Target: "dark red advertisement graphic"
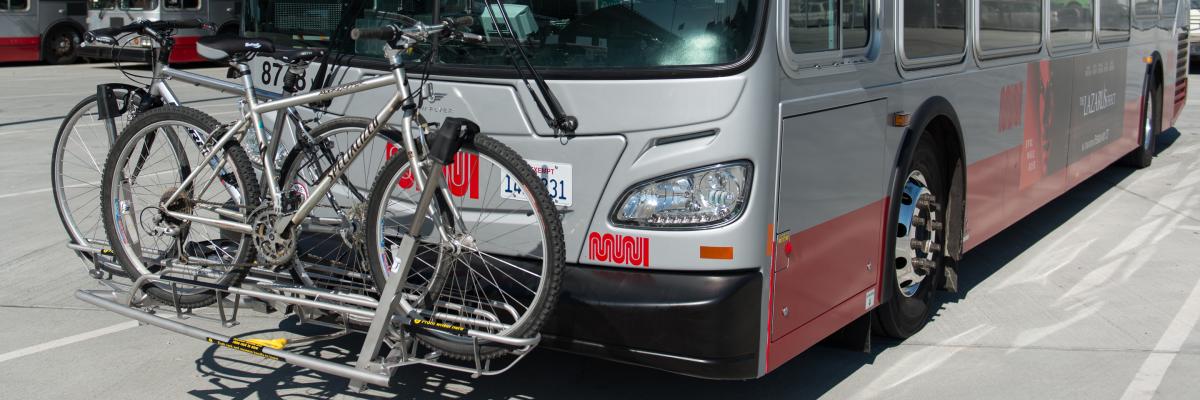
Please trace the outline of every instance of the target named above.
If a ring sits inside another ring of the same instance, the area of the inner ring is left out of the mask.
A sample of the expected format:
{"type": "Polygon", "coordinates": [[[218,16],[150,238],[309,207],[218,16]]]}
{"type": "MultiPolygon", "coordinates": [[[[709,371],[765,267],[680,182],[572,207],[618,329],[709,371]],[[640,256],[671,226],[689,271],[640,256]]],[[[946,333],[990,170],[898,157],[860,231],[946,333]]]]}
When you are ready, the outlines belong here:
{"type": "Polygon", "coordinates": [[[1048,132],[1053,124],[1053,114],[1049,112],[1054,106],[1053,92],[1050,88],[1051,76],[1050,64],[1047,60],[1028,64],[1024,113],[1024,136],[1021,146],[1019,165],[1020,171],[1019,189],[1023,190],[1037,182],[1046,175],[1050,152],[1048,136],[1048,132]]]}

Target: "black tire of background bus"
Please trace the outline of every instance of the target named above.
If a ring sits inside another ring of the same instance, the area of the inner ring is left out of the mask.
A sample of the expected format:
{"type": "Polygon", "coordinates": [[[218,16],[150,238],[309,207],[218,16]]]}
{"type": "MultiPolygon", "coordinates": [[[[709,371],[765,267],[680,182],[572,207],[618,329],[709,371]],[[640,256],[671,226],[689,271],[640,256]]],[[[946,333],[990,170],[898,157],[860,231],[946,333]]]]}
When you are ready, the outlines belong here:
{"type": "Polygon", "coordinates": [[[1161,130],[1162,109],[1161,88],[1156,82],[1152,72],[1146,75],[1138,122],[1138,147],[1133,150],[1122,160],[1125,165],[1138,169],[1146,168],[1151,165],[1157,148],[1157,138],[1161,130]],[[1148,111],[1151,115],[1151,127],[1150,132],[1146,132],[1144,121],[1148,111]],[[1151,110],[1146,109],[1146,98],[1150,99],[1151,110]]]}
{"type": "MultiPolygon", "coordinates": [[[[85,245],[83,238],[74,234],[66,217],[65,205],[60,202],[61,193],[57,193],[63,185],[61,177],[56,174],[54,166],[58,164],[59,149],[66,144],[62,143],[68,135],[65,134],[71,122],[79,120],[74,116],[96,101],[97,95],[91,95],[86,97],[74,106],[67,115],[58,129],[52,149],[51,160],[51,179],[55,209],[66,232],[72,243],[80,245],[85,245]]],[[[127,92],[136,90],[136,86],[120,84],[108,84],[115,88],[127,92]]],[[[92,263],[91,253],[87,252],[75,251],[85,262],[92,263]]],[[[127,109],[127,105],[120,104],[126,101],[126,96],[117,95],[118,108],[127,109]]]]}
{"type": "MultiPolygon", "coordinates": [[[[872,325],[875,333],[894,338],[901,339],[907,338],[921,330],[929,320],[936,304],[935,299],[946,262],[939,259],[936,266],[912,297],[904,297],[896,286],[895,260],[885,262],[886,267],[883,285],[891,285],[884,293],[891,292],[891,297],[883,300],[873,313],[875,319],[872,325]]],[[[904,180],[898,183],[903,186],[912,170],[919,170],[924,177],[929,190],[935,195],[941,210],[947,210],[946,201],[948,194],[945,184],[946,178],[942,170],[942,164],[938,151],[940,147],[935,141],[932,134],[926,132],[919,140],[913,155],[910,167],[903,173],[904,180]]],[[[894,229],[899,223],[893,220],[889,225],[887,245],[895,248],[896,235],[894,229]]],[[[945,227],[939,236],[945,249],[945,227]]],[[[899,202],[893,202],[892,207],[899,207],[899,202]]],[[[899,215],[893,211],[890,215],[899,215]]]]}
{"type": "Polygon", "coordinates": [[[78,50],[81,39],[81,34],[73,29],[66,27],[58,27],[50,31],[42,42],[41,50],[43,61],[48,64],[60,65],[65,64],[71,64],[75,62],[78,56],[78,50]],[[55,48],[60,40],[69,40],[70,46],[70,50],[67,55],[60,56],[56,54],[55,48]]]}
{"type": "MultiPolygon", "coordinates": [[[[121,150],[128,146],[135,133],[152,124],[163,121],[178,121],[200,127],[211,134],[222,129],[222,125],[212,117],[197,110],[180,106],[167,105],[144,113],[130,123],[109,152],[105,165],[104,177],[101,183],[101,198],[105,203],[114,198],[111,185],[121,150]]],[[[231,140],[224,148],[230,162],[234,165],[238,179],[244,187],[239,188],[245,200],[248,214],[257,207],[261,196],[254,167],[240,143],[231,140]]],[[[186,308],[196,308],[211,305],[225,295],[211,290],[207,290],[192,294],[179,295],[177,305],[186,308]]],[[[131,263],[131,256],[125,252],[124,247],[113,245],[112,248],[117,260],[132,280],[138,279],[142,274],[131,263]]],[[[113,207],[101,207],[107,236],[110,243],[121,243],[114,225],[113,207]]],[[[166,304],[175,304],[171,291],[152,284],[144,285],[144,291],[152,297],[166,304]]],[[[214,284],[228,286],[237,286],[246,275],[248,268],[234,268],[214,284]]],[[[233,262],[240,264],[251,262],[256,254],[251,240],[242,240],[241,246],[246,247],[245,251],[239,252],[242,256],[233,262]]]]}
{"type": "MultiPolygon", "coordinates": [[[[552,311],[560,291],[565,262],[565,247],[560,217],[543,184],[522,157],[506,145],[483,134],[477,134],[473,142],[464,144],[464,149],[473,150],[497,162],[515,176],[519,183],[527,188],[530,195],[538,199],[537,205],[547,224],[542,227],[547,241],[548,267],[542,276],[546,290],[537,304],[532,304],[528,312],[535,314],[506,336],[518,338],[530,337],[536,334],[552,311]]],[[[429,330],[415,334],[419,342],[441,352],[445,356],[455,359],[468,360],[474,359],[473,341],[469,337],[429,330]]],[[[379,174],[372,188],[367,214],[367,221],[376,221],[380,219],[385,195],[392,184],[390,177],[394,177],[407,162],[403,157],[393,157],[379,174]]],[[[382,269],[379,246],[367,246],[371,272],[381,292],[387,281],[382,269]]],[[[480,340],[478,344],[480,360],[493,359],[507,354],[511,347],[480,340]]],[[[375,237],[376,229],[368,229],[367,243],[378,243],[380,238],[375,237]]]]}

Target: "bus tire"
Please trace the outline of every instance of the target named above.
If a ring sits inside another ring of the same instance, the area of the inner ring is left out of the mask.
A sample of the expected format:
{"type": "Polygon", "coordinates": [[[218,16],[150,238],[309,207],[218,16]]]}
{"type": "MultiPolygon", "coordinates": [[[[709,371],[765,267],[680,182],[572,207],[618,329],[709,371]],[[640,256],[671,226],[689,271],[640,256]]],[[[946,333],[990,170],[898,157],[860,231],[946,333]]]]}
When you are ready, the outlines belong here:
{"type": "Polygon", "coordinates": [[[81,34],[72,28],[66,27],[56,27],[46,34],[42,43],[42,59],[45,63],[57,65],[70,64],[76,62],[79,45],[81,41],[81,34]]]}
{"type": "Polygon", "coordinates": [[[1161,130],[1161,97],[1159,93],[1159,86],[1151,75],[1147,75],[1145,88],[1143,96],[1139,123],[1138,146],[1125,157],[1124,164],[1137,169],[1145,168],[1150,166],[1157,149],[1157,137],[1161,130]]]}
{"type": "Polygon", "coordinates": [[[907,179],[901,183],[900,196],[892,203],[898,210],[891,215],[897,215],[897,220],[887,226],[893,227],[888,244],[895,249],[893,261],[885,264],[883,285],[891,285],[882,293],[890,293],[873,312],[875,320],[873,326],[877,334],[900,339],[909,337],[922,329],[930,318],[937,305],[935,298],[945,266],[944,250],[946,246],[947,220],[946,215],[948,190],[938,145],[927,131],[919,140],[906,172],[907,179]],[[918,246],[918,244],[933,244],[930,246],[918,246]]]}

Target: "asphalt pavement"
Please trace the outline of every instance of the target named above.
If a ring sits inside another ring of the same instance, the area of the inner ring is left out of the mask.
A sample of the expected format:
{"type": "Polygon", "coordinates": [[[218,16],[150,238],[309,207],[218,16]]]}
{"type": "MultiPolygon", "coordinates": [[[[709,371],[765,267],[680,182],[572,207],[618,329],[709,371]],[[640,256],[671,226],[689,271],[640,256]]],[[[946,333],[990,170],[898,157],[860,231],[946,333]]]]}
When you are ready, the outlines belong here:
{"type": "MultiPolygon", "coordinates": [[[[747,381],[708,381],[632,366],[539,349],[506,375],[473,379],[465,374],[421,367],[401,369],[391,388],[349,393],[346,380],[224,349],[133,322],[74,299],[75,290],[102,288],[85,273],[85,265],[65,247],[66,237],[55,213],[49,186],[49,158],[54,135],[66,111],[101,82],[122,81],[121,74],[104,63],[63,66],[0,65],[0,399],[148,398],[502,398],[506,399],[619,398],[862,398],[923,399],[927,398],[1200,399],[1200,115],[1200,85],[1192,85],[1188,107],[1176,128],[1160,136],[1160,153],[1148,170],[1110,167],[968,254],[962,265],[959,294],[943,294],[940,310],[924,331],[904,342],[877,339],[870,354],[818,345],[762,379],[747,381]]],[[[232,98],[205,90],[177,85],[178,94],[187,104],[227,119],[236,112],[232,98]]],[[[246,312],[239,330],[258,332],[260,337],[309,333],[294,322],[246,312]]],[[[327,357],[352,360],[359,337],[350,336],[313,351],[327,357]]],[[[195,72],[222,78],[223,68],[191,68],[195,72]]]]}

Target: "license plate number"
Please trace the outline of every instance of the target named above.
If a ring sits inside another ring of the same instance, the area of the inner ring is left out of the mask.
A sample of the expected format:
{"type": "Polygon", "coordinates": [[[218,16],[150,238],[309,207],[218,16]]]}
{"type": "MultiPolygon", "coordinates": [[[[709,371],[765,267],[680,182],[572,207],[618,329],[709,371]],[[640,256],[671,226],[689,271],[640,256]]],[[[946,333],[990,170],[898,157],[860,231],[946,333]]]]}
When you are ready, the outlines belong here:
{"type": "MultiPolygon", "coordinates": [[[[560,206],[571,206],[573,202],[572,192],[573,188],[571,164],[558,163],[533,160],[526,160],[535,173],[542,181],[555,205],[560,206]]],[[[515,177],[504,171],[501,176],[502,184],[500,188],[500,196],[507,199],[522,200],[527,199],[523,189],[515,177]]]]}

